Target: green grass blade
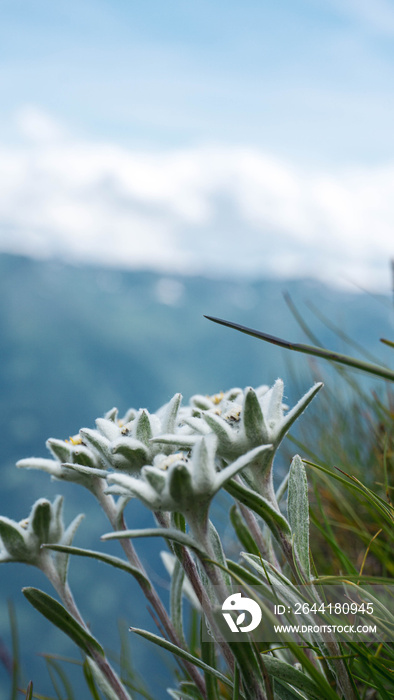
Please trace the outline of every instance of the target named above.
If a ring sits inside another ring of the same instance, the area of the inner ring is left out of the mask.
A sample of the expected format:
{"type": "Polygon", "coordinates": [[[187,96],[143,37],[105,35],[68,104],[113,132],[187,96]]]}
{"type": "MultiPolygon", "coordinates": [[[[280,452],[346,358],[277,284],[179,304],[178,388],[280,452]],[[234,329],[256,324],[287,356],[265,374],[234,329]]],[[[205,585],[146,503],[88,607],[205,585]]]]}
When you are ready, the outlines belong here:
{"type": "Polygon", "coordinates": [[[27,687],[26,692],[25,700],[32,700],[33,696],[33,683],[34,682],[30,681],[27,687]]]}
{"type": "Polygon", "coordinates": [[[326,527],[324,522],[324,527],[320,522],[316,515],[311,511],[311,519],[313,523],[314,527],[318,529],[322,536],[328,543],[333,551],[336,555],[342,567],[348,571],[353,573],[357,575],[357,570],[350,560],[342,550],[340,546],[337,542],[331,530],[326,527]]]}
{"type": "MultiPolygon", "coordinates": [[[[216,663],[215,645],[214,641],[204,641],[204,631],[207,636],[207,630],[205,616],[201,615],[201,656],[203,661],[212,668],[216,668],[217,661],[216,663]]],[[[210,700],[220,700],[220,696],[216,677],[209,673],[205,673],[205,679],[207,695],[210,700]]]]}
{"type": "Polygon", "coordinates": [[[100,691],[106,700],[118,700],[118,693],[112,688],[107,679],[102,672],[93,659],[86,657],[86,666],[88,666],[91,672],[91,676],[94,681],[95,685],[100,691]]]}
{"type": "MultiPolygon", "coordinates": [[[[264,595],[270,594],[270,589],[263,583],[261,579],[254,575],[250,570],[246,569],[240,564],[233,561],[227,558],[226,562],[229,570],[231,574],[238,583],[244,584],[251,586],[257,586],[264,587],[264,595]]],[[[259,558],[261,556],[259,552],[258,554],[259,558]]]]}
{"type": "Polygon", "coordinates": [[[380,341],[381,342],[386,345],[392,348],[394,348],[394,342],[387,339],[381,338],[380,341]]]}
{"type": "Polygon", "coordinates": [[[343,582],[349,581],[350,582],[358,582],[360,585],[365,584],[388,585],[394,585],[394,579],[389,577],[378,576],[378,575],[371,576],[356,574],[344,574],[342,575],[325,575],[313,580],[312,583],[327,584],[343,582]]]}
{"type": "Polygon", "coordinates": [[[330,361],[349,366],[390,381],[394,381],[394,372],[384,367],[339,353],[322,348],[303,344],[296,344],[245,326],[214,317],[206,316],[204,317],[214,322],[234,329],[257,338],[284,348],[309,355],[319,357],[330,361]]]}
{"type": "Polygon", "coordinates": [[[75,697],[71,683],[65,671],[57,660],[50,655],[44,655],[50,677],[55,691],[59,699],[60,700],[70,700],[75,700],[75,697]],[[64,697],[58,684],[57,677],[59,678],[63,686],[65,693],[64,697]]]}
{"type": "Polygon", "coordinates": [[[33,691],[32,698],[34,700],[57,700],[57,698],[54,698],[46,695],[42,695],[37,693],[33,691]]]}
{"type": "Polygon", "coordinates": [[[141,678],[134,669],[132,663],[132,657],[130,647],[130,636],[127,625],[124,620],[120,620],[118,625],[121,649],[120,647],[120,677],[123,684],[131,694],[136,693],[147,700],[155,700],[146,689],[141,678]]]}
{"type": "Polygon", "coordinates": [[[320,700],[323,698],[326,700],[341,700],[337,694],[331,687],[309,658],[298,644],[292,642],[288,642],[287,645],[299,662],[305,669],[320,690],[320,700]]]}
{"type": "Polygon", "coordinates": [[[259,550],[257,545],[243,519],[237,507],[234,503],[230,510],[230,520],[240,543],[245,551],[247,551],[256,555],[259,555],[259,550]]]}
{"type": "Polygon", "coordinates": [[[233,691],[232,700],[239,700],[240,696],[240,688],[239,690],[240,682],[240,674],[239,669],[237,664],[235,664],[234,669],[234,684],[233,691]]]}
{"type": "Polygon", "coordinates": [[[193,656],[197,656],[199,652],[200,636],[200,616],[198,612],[193,608],[190,611],[190,618],[188,640],[189,638],[189,649],[193,656]]]}
{"type": "Polygon", "coordinates": [[[382,514],[391,527],[394,522],[394,508],[370,490],[355,477],[347,474],[340,469],[336,468],[339,472],[345,475],[347,479],[339,476],[333,471],[319,465],[308,460],[304,460],[305,463],[329,475],[338,481],[361,494],[382,514]]]}
{"type": "Polygon", "coordinates": [[[188,681],[181,681],[179,688],[180,691],[185,694],[185,698],[191,698],[191,700],[204,700],[204,696],[201,693],[192,682],[188,681]]]}
{"type": "Polygon", "coordinates": [[[88,663],[86,658],[83,664],[83,671],[85,679],[87,685],[93,700],[101,700],[100,694],[99,694],[94,680],[92,671],[88,663]]]}
{"type": "Polygon", "coordinates": [[[54,690],[56,694],[57,700],[67,700],[66,697],[63,697],[61,690],[59,685],[57,676],[53,668],[50,663],[48,658],[46,658],[47,670],[54,690]]]}
{"type": "Polygon", "coordinates": [[[183,683],[180,688],[175,691],[171,689],[167,689],[167,692],[173,700],[197,700],[195,699],[201,700],[202,697],[201,694],[196,695],[195,692],[191,691],[190,687],[185,687],[183,683]]]}
{"type": "MultiPolygon", "coordinates": [[[[317,484],[316,474],[312,471],[312,478],[314,493],[318,511],[317,514],[312,507],[310,513],[311,520],[315,526],[321,533],[337,556],[341,566],[341,569],[355,574],[358,571],[338,543],[334,531],[323,507],[320,493],[317,484]]],[[[323,481],[328,482],[335,496],[335,487],[325,474],[321,477],[323,481]]],[[[337,500],[341,503],[343,499],[337,488],[338,493],[337,500]]]]}
{"type": "Polygon", "coordinates": [[[11,600],[8,603],[8,612],[11,632],[12,654],[12,675],[11,696],[11,700],[17,700],[18,696],[18,686],[20,671],[19,644],[18,632],[16,616],[14,606],[11,600]]]}
{"type": "Polygon", "coordinates": [[[292,687],[276,679],[274,683],[275,700],[305,700],[305,695],[301,694],[292,687]]]}
{"type": "Polygon", "coordinates": [[[50,658],[51,657],[46,657],[47,664],[49,664],[55,671],[59,677],[62,683],[66,693],[67,700],[74,700],[74,695],[72,687],[70,682],[65,671],[59,663],[55,660],[50,658]]]}

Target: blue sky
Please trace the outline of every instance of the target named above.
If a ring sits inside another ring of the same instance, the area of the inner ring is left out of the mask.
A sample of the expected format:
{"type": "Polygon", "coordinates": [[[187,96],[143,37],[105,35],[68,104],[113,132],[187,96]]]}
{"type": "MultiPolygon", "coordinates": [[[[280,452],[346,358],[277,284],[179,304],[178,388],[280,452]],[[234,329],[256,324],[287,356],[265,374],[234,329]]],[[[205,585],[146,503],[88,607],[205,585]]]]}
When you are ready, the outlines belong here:
{"type": "Polygon", "coordinates": [[[10,116],[24,103],[36,104],[87,137],[112,138],[128,144],[159,148],[194,144],[204,141],[255,145],[285,155],[316,162],[371,161],[393,154],[394,140],[389,137],[394,116],[393,81],[394,7],[378,2],[321,1],[265,2],[152,1],[138,2],[99,2],[14,0],[2,3],[0,38],[3,68],[1,82],[2,112],[10,116]]]}
{"type": "Polygon", "coordinates": [[[0,249],[43,256],[60,255],[70,259],[188,271],[215,270],[220,254],[223,272],[256,274],[321,275],[331,282],[348,279],[389,286],[388,259],[393,252],[394,201],[394,5],[384,0],[295,0],[291,2],[243,1],[91,1],[3,0],[0,7],[0,101],[0,249]]]}

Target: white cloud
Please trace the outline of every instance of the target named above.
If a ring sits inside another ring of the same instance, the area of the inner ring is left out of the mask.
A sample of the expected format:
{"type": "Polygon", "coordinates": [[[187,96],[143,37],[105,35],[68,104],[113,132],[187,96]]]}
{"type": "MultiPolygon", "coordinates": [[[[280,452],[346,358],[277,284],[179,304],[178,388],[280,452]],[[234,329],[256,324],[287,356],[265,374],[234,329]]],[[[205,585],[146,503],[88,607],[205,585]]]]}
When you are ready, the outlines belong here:
{"type": "Polygon", "coordinates": [[[64,137],[64,129],[58,122],[45,112],[33,105],[27,105],[18,111],[16,118],[17,125],[20,132],[28,138],[38,142],[43,141],[54,141],[64,137]]]}
{"type": "Polygon", "coordinates": [[[199,147],[163,152],[138,152],[115,145],[82,141],[71,137],[48,117],[36,110],[37,121],[31,109],[23,130],[28,139],[22,147],[0,145],[0,250],[44,257],[59,255],[67,259],[127,267],[151,267],[171,273],[175,271],[317,277],[341,285],[348,277],[360,285],[389,288],[389,261],[394,252],[394,163],[365,167],[360,166],[328,172],[308,171],[257,150],[238,147],[199,147]]]}

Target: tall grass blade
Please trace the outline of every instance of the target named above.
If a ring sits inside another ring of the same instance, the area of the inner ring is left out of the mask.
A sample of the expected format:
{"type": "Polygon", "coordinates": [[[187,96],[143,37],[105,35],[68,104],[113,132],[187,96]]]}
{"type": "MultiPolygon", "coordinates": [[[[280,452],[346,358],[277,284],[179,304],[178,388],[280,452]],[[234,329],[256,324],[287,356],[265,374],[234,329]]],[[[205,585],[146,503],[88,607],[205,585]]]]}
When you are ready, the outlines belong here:
{"type": "Polygon", "coordinates": [[[49,674],[54,688],[59,698],[62,698],[62,694],[57,681],[57,677],[59,678],[63,686],[65,693],[64,700],[75,700],[74,693],[70,682],[64,670],[58,662],[58,661],[52,658],[48,655],[46,655],[45,658],[49,674]]]}
{"type": "Polygon", "coordinates": [[[293,343],[248,327],[228,321],[214,317],[206,316],[204,317],[214,322],[234,329],[257,338],[281,347],[298,352],[318,357],[349,366],[390,381],[394,381],[394,372],[386,368],[379,365],[364,361],[333,351],[313,346],[303,344],[293,343]]]}
{"type": "Polygon", "coordinates": [[[88,663],[86,657],[83,667],[83,671],[86,683],[90,692],[91,696],[93,700],[101,700],[101,698],[95,683],[92,671],[88,663]]]}
{"type": "Polygon", "coordinates": [[[30,681],[27,687],[26,691],[25,700],[32,700],[33,696],[33,683],[34,682],[30,681]]]}
{"type": "MultiPolygon", "coordinates": [[[[209,666],[215,669],[217,665],[215,649],[215,643],[212,641],[205,641],[208,630],[206,626],[205,616],[201,615],[201,652],[202,660],[209,666]]],[[[207,693],[209,700],[220,700],[217,678],[209,673],[204,673],[207,693]]]]}
{"type": "Polygon", "coordinates": [[[18,696],[18,686],[20,670],[19,645],[17,622],[14,606],[11,600],[8,603],[8,612],[11,631],[12,653],[12,677],[11,696],[11,700],[17,700],[18,696]]]}

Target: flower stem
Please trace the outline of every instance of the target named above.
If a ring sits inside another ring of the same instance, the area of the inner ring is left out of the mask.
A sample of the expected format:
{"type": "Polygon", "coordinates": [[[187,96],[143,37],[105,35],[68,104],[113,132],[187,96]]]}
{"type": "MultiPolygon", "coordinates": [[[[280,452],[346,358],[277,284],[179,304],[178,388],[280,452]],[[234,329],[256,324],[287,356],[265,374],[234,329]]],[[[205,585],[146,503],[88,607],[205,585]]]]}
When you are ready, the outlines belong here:
{"type": "MultiPolygon", "coordinates": [[[[41,569],[51,583],[61,599],[66,609],[83,628],[91,634],[76,604],[71,590],[67,582],[63,583],[60,578],[51,558],[50,555],[46,555],[41,567],[41,569]]],[[[130,700],[130,697],[114,670],[105,656],[104,656],[91,645],[87,642],[90,657],[93,659],[116,694],[119,700],[130,700]]]]}
{"type": "MultiPolygon", "coordinates": [[[[253,644],[254,643],[236,642],[228,642],[228,646],[232,653],[240,670],[245,690],[253,700],[267,700],[264,690],[264,681],[253,644]]],[[[215,551],[209,536],[209,520],[207,514],[205,518],[194,519],[189,521],[190,528],[193,536],[200,544],[207,553],[209,559],[216,561],[215,551]]],[[[202,563],[207,575],[215,589],[218,602],[221,605],[231,592],[224,578],[223,571],[210,562],[202,559],[202,563]]],[[[212,609],[212,603],[210,607],[212,609]]]]}
{"type": "MultiPolygon", "coordinates": [[[[156,590],[151,582],[141,561],[130,539],[120,539],[121,545],[130,564],[138,569],[145,577],[146,583],[141,579],[137,580],[145,596],[154,609],[168,636],[169,640],[180,648],[184,647],[164,606],[156,590]]],[[[116,506],[112,496],[105,494],[100,479],[100,482],[94,493],[114,530],[123,529],[127,529],[123,516],[119,519],[117,516],[116,506]]],[[[204,697],[206,697],[205,683],[201,675],[193,664],[184,660],[183,664],[186,670],[204,697]]]]}

